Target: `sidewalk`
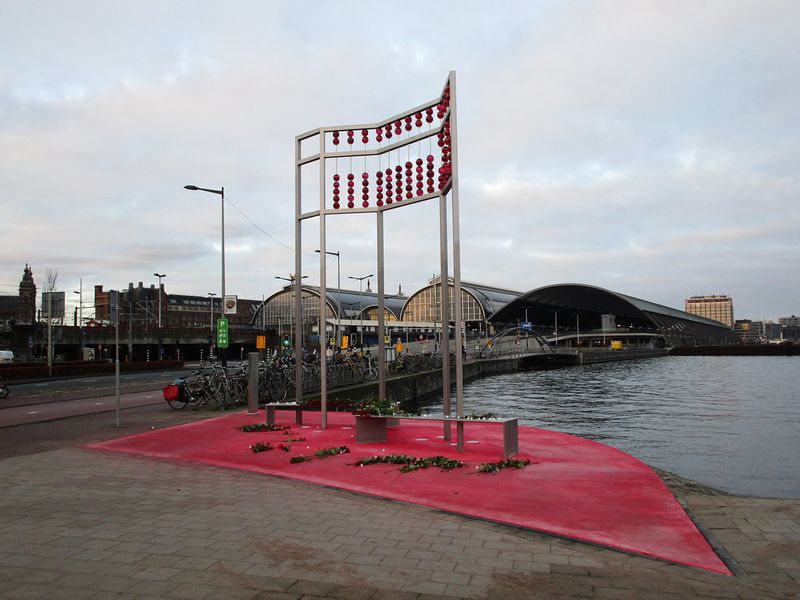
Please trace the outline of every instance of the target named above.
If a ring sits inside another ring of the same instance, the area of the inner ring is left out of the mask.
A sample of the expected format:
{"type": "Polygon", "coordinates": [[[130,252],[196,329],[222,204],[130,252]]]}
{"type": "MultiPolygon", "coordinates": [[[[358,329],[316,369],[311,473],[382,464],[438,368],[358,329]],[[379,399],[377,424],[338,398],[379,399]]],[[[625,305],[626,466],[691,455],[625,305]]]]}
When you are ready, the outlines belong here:
{"type": "Polygon", "coordinates": [[[0,595],[4,598],[236,598],[259,599],[340,598],[344,599],[513,598],[794,598],[800,588],[800,501],[745,498],[726,495],[671,476],[664,479],[732,567],[737,577],[725,576],[425,508],[274,477],[202,465],[145,459],[68,447],[0,460],[0,595]]]}

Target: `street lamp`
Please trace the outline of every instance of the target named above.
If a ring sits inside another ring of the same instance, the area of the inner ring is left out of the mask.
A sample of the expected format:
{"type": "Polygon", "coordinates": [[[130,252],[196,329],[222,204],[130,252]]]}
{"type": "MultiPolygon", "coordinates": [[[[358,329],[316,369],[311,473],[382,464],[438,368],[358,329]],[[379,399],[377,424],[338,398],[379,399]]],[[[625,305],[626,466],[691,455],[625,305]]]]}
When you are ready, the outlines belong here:
{"type": "Polygon", "coordinates": [[[82,310],[82,278],[80,278],[79,291],[74,291],[72,292],[79,295],[79,318],[80,344],[80,348],[79,353],[78,360],[83,360],[83,348],[85,344],[83,335],[84,335],[83,325],[82,310]]]}
{"type": "Polygon", "coordinates": [[[360,319],[360,344],[363,351],[363,307],[362,286],[363,280],[370,278],[374,276],[373,273],[365,276],[361,277],[348,276],[348,278],[359,281],[359,291],[360,299],[359,297],[360,319]]]}
{"type": "Polygon", "coordinates": [[[217,293],[209,292],[208,295],[210,298],[210,324],[209,347],[209,361],[211,361],[213,344],[213,327],[214,317],[213,319],[214,311],[214,297],[217,293]]]}
{"type": "MultiPolygon", "coordinates": [[[[290,290],[295,284],[297,279],[295,275],[290,274],[289,278],[278,276],[274,278],[286,281],[290,283],[290,290]]],[[[293,335],[292,320],[293,322],[292,307],[292,303],[290,300],[289,305],[289,324],[290,340],[293,335]]],[[[304,279],[308,278],[308,276],[301,276],[300,279],[304,279]]],[[[302,340],[299,341],[301,348],[302,346],[302,340]]],[[[294,344],[292,344],[292,348],[294,348],[294,344]]]]}
{"type": "Polygon", "coordinates": [[[158,339],[159,343],[158,352],[158,358],[160,362],[163,358],[162,351],[162,335],[161,331],[162,325],[162,295],[161,291],[162,279],[166,277],[166,274],[153,273],[158,279],[158,304],[159,308],[158,319],[158,326],[159,330],[158,339]]]}
{"type": "MultiPolygon", "coordinates": [[[[337,256],[337,320],[336,343],[337,348],[341,346],[341,341],[340,337],[341,333],[341,293],[340,270],[340,252],[325,251],[327,255],[337,256]]],[[[319,249],[314,252],[320,253],[319,249]]]]}
{"type": "MultiPolygon", "coordinates": [[[[186,185],[184,188],[191,191],[202,191],[219,195],[221,196],[221,298],[224,305],[225,299],[225,237],[224,214],[224,186],[218,190],[198,187],[194,185],[186,185]]],[[[219,355],[223,368],[227,368],[227,348],[219,348],[219,355]]],[[[224,318],[224,308],[221,317],[224,318]]]]}
{"type": "Polygon", "coordinates": [[[159,283],[158,287],[159,305],[159,317],[158,326],[160,330],[162,326],[162,310],[161,291],[162,279],[166,277],[166,274],[153,273],[158,279],[158,283],[159,283]]]}

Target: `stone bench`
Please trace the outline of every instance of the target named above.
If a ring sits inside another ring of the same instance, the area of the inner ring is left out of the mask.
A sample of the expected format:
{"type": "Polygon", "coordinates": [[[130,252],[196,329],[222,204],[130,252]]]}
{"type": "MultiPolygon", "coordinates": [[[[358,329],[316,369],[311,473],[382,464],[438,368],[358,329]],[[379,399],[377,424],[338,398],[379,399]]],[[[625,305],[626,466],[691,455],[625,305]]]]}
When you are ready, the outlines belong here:
{"type": "Polygon", "coordinates": [[[302,425],[302,414],[303,406],[293,402],[291,403],[265,403],[266,413],[266,425],[273,425],[275,422],[276,410],[295,410],[295,423],[298,425],[302,425]]]}
{"type": "Polygon", "coordinates": [[[356,416],[356,443],[370,443],[385,442],[387,438],[387,426],[398,426],[402,420],[437,421],[444,423],[444,438],[450,440],[450,423],[456,422],[457,428],[457,444],[459,451],[464,449],[464,423],[501,423],[503,427],[503,437],[504,457],[508,458],[518,454],[518,418],[498,419],[473,419],[462,417],[433,417],[390,415],[371,415],[369,416],[356,416]]]}

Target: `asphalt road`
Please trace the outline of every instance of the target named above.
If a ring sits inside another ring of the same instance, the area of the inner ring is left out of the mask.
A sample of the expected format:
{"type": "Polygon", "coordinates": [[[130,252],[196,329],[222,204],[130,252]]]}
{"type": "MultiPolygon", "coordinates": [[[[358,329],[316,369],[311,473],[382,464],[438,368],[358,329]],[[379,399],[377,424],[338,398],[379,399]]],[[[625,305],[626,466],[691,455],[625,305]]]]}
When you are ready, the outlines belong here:
{"type": "MultiPolygon", "coordinates": [[[[9,384],[10,395],[0,402],[0,428],[35,423],[40,423],[73,417],[116,411],[116,376],[99,375],[78,378],[14,383],[9,384]]],[[[125,374],[120,376],[120,410],[163,404],[165,409],[172,411],[163,400],[162,388],[179,377],[189,374],[191,369],[175,370],[125,374]]]]}

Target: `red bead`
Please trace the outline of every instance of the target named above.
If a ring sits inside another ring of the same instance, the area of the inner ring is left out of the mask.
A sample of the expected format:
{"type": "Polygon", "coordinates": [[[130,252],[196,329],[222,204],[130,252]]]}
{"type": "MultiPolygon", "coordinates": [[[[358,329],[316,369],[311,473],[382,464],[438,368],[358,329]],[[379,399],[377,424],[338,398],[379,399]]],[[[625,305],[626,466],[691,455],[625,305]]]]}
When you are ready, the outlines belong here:
{"type": "Polygon", "coordinates": [[[338,182],[340,179],[340,178],[339,174],[334,174],[333,176],[333,180],[338,182]]]}
{"type": "Polygon", "coordinates": [[[387,176],[387,177],[391,178],[393,172],[391,168],[387,168],[385,172],[387,176]]]}
{"type": "Polygon", "coordinates": [[[399,175],[402,171],[402,167],[399,165],[398,164],[395,168],[396,173],[398,173],[398,178],[399,176],[399,175]]]}
{"type": "Polygon", "coordinates": [[[405,163],[406,170],[407,169],[411,169],[412,167],[412,163],[409,161],[405,163]]]}
{"type": "Polygon", "coordinates": [[[351,173],[350,172],[347,176],[347,178],[350,182],[351,181],[354,179],[354,175],[351,173]]]}

